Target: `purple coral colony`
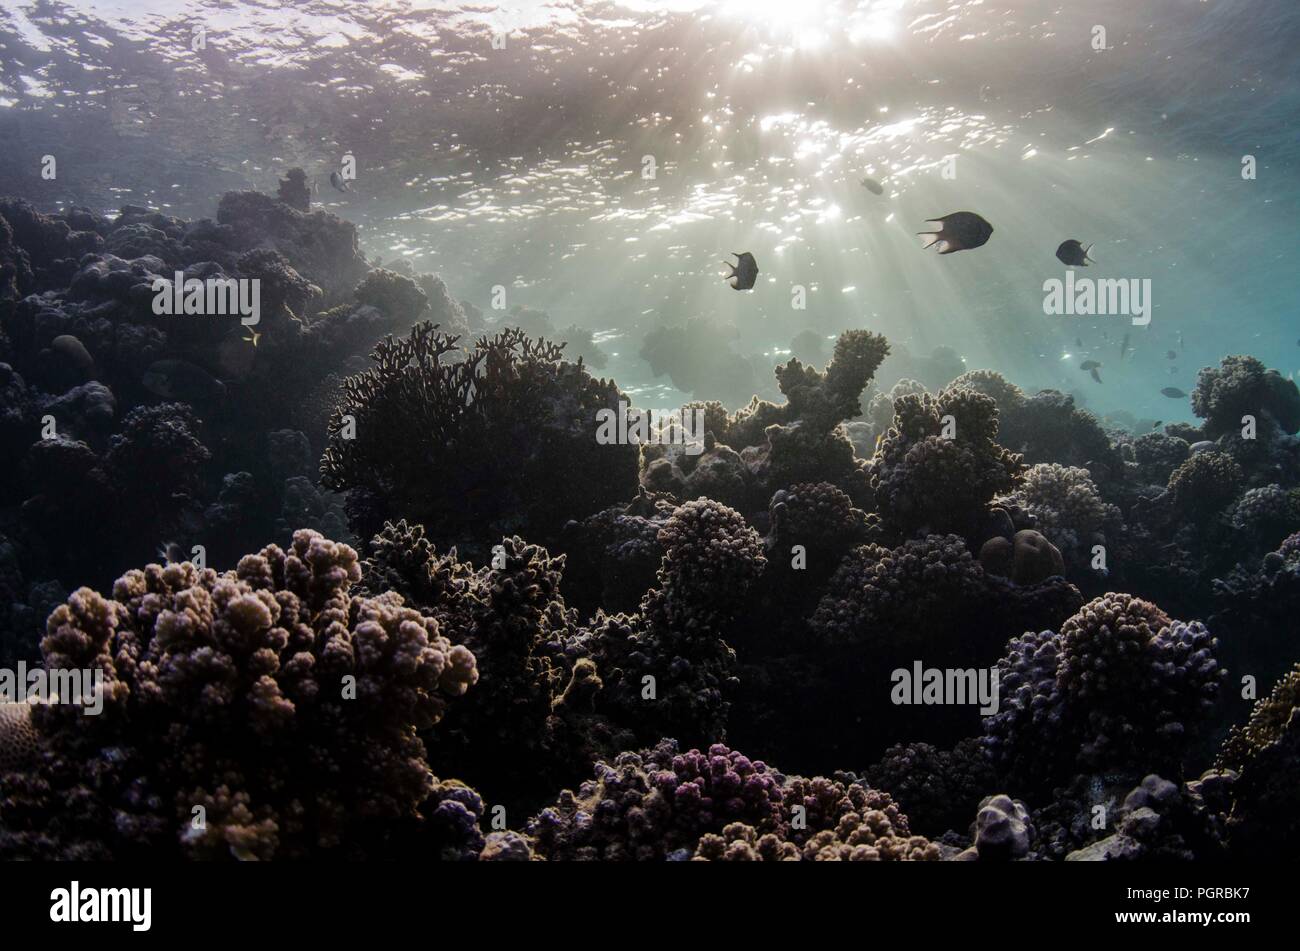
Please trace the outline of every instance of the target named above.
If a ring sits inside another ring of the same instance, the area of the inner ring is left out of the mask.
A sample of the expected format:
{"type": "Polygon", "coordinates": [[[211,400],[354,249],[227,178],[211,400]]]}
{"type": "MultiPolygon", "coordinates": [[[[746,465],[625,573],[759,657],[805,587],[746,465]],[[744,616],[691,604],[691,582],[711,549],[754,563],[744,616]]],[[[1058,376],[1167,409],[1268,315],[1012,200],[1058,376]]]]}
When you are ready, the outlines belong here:
{"type": "MultiPolygon", "coordinates": [[[[455,300],[444,277],[366,258],[357,225],[322,207],[302,168],[286,167],[265,191],[228,190],[211,216],[188,221],[136,203],[105,210],[46,202],[36,190],[0,203],[0,668],[100,673],[92,693],[0,705],[0,856],[6,859],[592,861],[1035,861],[1248,858],[1300,849],[1300,393],[1293,381],[1248,354],[1200,369],[1189,403],[1198,421],[1127,429],[1106,424],[1058,389],[1026,390],[993,370],[935,367],[883,389],[875,376],[897,345],[870,329],[841,329],[828,352],[776,364],[777,399],[687,402],[701,439],[597,439],[600,423],[632,400],[563,345],[455,300]],[[187,308],[183,286],[256,282],[260,320],[187,308]],[[159,313],[159,287],[183,313],[159,313]]],[[[642,357],[679,379],[712,374],[681,328],[648,334],[642,357]]],[[[967,254],[924,261],[953,268],[987,251],[957,243],[967,254]]],[[[760,257],[760,283],[781,265],[760,257]]]]}

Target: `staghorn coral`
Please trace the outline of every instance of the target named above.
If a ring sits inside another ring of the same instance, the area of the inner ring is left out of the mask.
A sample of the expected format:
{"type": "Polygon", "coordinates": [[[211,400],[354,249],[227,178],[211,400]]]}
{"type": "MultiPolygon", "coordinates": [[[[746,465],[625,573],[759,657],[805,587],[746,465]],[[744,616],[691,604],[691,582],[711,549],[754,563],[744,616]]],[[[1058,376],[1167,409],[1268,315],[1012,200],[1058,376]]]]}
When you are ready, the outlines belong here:
{"type": "Polygon", "coordinates": [[[322,484],[336,491],[350,490],[349,515],[354,533],[366,538],[380,532],[384,522],[405,518],[422,524],[436,542],[477,553],[500,536],[522,532],[540,541],[555,537],[570,517],[600,510],[632,494],[636,485],[637,447],[596,444],[597,411],[616,411],[621,396],[614,384],[591,379],[582,368],[561,362],[560,349],[512,330],[481,340],[458,363],[447,360],[457,342],[428,322],[417,324],[404,339],[385,338],[372,353],[373,368],[346,380],[329,425],[329,442],[321,463],[322,484]],[[347,418],[355,421],[354,439],[347,418]]]}
{"type": "Polygon", "coordinates": [[[985,505],[997,493],[1013,489],[1021,471],[1020,457],[998,445],[998,413],[994,400],[969,388],[949,387],[933,397],[928,394],[902,396],[895,403],[895,418],[871,462],[871,486],[886,527],[902,537],[947,532],[971,534],[983,519],[985,505]]]}
{"type": "MultiPolygon", "coordinates": [[[[38,707],[32,713],[43,745],[44,823],[30,803],[13,818],[6,812],[4,841],[10,855],[56,847],[68,853],[123,857],[153,854],[247,858],[399,854],[419,839],[436,848],[437,828],[423,811],[437,786],[415,730],[431,728],[478,677],[473,653],[443,637],[436,621],[404,605],[396,593],[367,599],[349,593],[361,574],[355,551],[301,530],[287,551],[271,545],[224,574],[185,563],[130,571],[116,582],[111,600],[83,587],[51,614],[41,650],[50,669],[98,668],[104,673],[103,713],[87,718],[75,703],[38,707]],[[192,823],[195,805],[208,810],[203,823],[192,823]]],[[[0,794],[31,795],[31,784],[9,772],[0,781],[0,794]]]]}

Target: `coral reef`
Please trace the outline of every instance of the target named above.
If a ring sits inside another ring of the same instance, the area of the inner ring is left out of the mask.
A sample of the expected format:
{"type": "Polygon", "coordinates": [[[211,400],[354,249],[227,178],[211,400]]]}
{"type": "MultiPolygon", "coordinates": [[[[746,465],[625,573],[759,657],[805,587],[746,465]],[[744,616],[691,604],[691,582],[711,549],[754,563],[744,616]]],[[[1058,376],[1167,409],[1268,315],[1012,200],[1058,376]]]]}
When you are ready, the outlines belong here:
{"type": "Polygon", "coordinates": [[[321,482],[329,489],[349,492],[348,513],[353,532],[363,538],[379,533],[385,522],[406,519],[422,524],[436,542],[480,554],[494,538],[521,532],[539,541],[555,538],[569,518],[598,511],[634,493],[638,450],[632,445],[600,445],[594,440],[599,409],[617,412],[621,395],[612,383],[594,380],[580,367],[562,362],[560,349],[511,330],[480,340],[457,362],[447,358],[458,342],[427,322],[416,324],[404,339],[385,338],[372,353],[373,368],[346,380],[329,425],[329,442],[321,463],[321,482]]]}
{"type": "Polygon", "coordinates": [[[1049,630],[1012,638],[1005,656],[998,663],[1002,693],[1001,709],[984,721],[986,751],[1016,791],[1041,792],[1074,774],[1091,770],[1125,771],[1154,764],[1177,767],[1194,727],[1212,711],[1225,673],[1216,659],[1217,642],[1200,622],[1173,621],[1153,604],[1129,595],[1111,593],[1091,601],[1062,625],[1059,634],[1049,630]]]}
{"type": "Polygon", "coordinates": [[[881,441],[871,464],[871,487],[885,526],[901,537],[950,532],[969,536],[983,518],[985,507],[995,494],[1013,489],[1021,472],[1020,457],[998,444],[998,409],[993,399],[966,387],[954,386],[932,397],[928,394],[908,395],[896,399],[894,423],[881,441]]]}
{"type": "Polygon", "coordinates": [[[109,600],[83,587],[51,614],[41,652],[49,669],[97,669],[105,675],[100,716],[82,716],[89,699],[31,709],[42,752],[38,775],[0,777],[0,794],[24,801],[22,810],[5,809],[5,852],[11,856],[172,854],[198,858],[255,858],[398,854],[420,835],[437,842],[437,812],[436,783],[415,730],[431,728],[478,677],[474,655],[441,635],[437,622],[406,606],[396,593],[367,599],[349,594],[361,574],[356,552],[301,530],[287,552],[273,545],[241,560],[237,569],[220,574],[185,563],[132,571],[119,579],[109,600]]]}

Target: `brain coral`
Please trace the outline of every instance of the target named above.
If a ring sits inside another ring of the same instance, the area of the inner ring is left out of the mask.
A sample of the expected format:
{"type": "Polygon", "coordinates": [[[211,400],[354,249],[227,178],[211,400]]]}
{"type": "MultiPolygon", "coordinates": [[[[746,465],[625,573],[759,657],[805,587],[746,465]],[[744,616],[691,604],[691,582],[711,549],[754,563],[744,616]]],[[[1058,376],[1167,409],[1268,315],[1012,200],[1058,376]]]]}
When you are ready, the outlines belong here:
{"type": "MultiPolygon", "coordinates": [[[[167,854],[212,858],[395,855],[419,842],[430,848],[446,847],[431,816],[438,806],[437,785],[416,732],[440,721],[450,701],[478,680],[474,655],[444,638],[436,621],[406,606],[396,593],[366,599],[348,592],[361,576],[356,552],[306,530],[297,532],[288,552],[271,545],[224,574],[185,563],[130,571],[118,580],[109,599],[83,587],[50,615],[42,648],[47,669],[100,669],[105,677],[102,714],[84,717],[81,704],[39,706],[32,712],[44,749],[42,810],[29,803],[30,828],[5,830],[11,849],[122,857],[167,854]]],[[[5,792],[32,792],[29,779],[10,773],[0,780],[5,792]]]]}
{"type": "Polygon", "coordinates": [[[1102,500],[1086,469],[1058,465],[1054,463],[1040,463],[1029,468],[1021,485],[1012,493],[997,500],[995,504],[1016,506],[1036,519],[1036,529],[1055,545],[1069,561],[1077,562],[1087,556],[1094,541],[1105,541],[1103,530],[1108,524],[1119,525],[1119,509],[1102,500]]]}

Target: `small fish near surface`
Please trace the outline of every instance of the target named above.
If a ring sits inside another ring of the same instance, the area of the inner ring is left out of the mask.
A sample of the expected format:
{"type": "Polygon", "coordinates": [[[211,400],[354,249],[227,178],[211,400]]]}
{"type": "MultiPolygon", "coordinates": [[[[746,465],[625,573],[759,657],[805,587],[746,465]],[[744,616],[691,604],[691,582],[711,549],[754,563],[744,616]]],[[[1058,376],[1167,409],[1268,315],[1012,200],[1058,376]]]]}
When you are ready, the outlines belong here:
{"type": "Polygon", "coordinates": [[[1167,351],[1166,356],[1168,360],[1175,360],[1177,357],[1177,353],[1172,349],[1167,351]]]}
{"type": "Polygon", "coordinates": [[[195,364],[180,359],[165,359],[154,362],[146,369],[141,383],[152,393],[165,399],[176,400],[193,404],[220,402],[226,395],[226,385],[195,364]]]}
{"type": "Polygon", "coordinates": [[[1094,367],[1090,369],[1090,374],[1093,380],[1098,383],[1102,383],[1103,382],[1100,376],[1098,367],[1094,367]]]}
{"type": "Polygon", "coordinates": [[[1087,371],[1102,367],[1101,363],[1095,360],[1087,360],[1080,364],[1080,369],[1086,371],[1087,371]]]}
{"type": "Polygon", "coordinates": [[[732,252],[733,256],[737,257],[737,263],[733,265],[725,261],[721,262],[731,269],[731,273],[724,278],[734,290],[748,290],[754,287],[759,272],[754,256],[749,252],[732,252]]]}
{"type": "Polygon", "coordinates": [[[1121,360],[1125,359],[1127,354],[1129,351],[1129,343],[1131,335],[1127,332],[1123,338],[1120,350],[1120,358],[1121,360]]]}
{"type": "Polygon", "coordinates": [[[1179,399],[1186,398],[1188,394],[1180,389],[1173,387],[1166,387],[1161,390],[1162,395],[1174,399],[1179,399]]]}
{"type": "Polygon", "coordinates": [[[963,211],[936,218],[927,219],[927,223],[939,223],[940,229],[936,231],[917,233],[930,238],[922,249],[926,249],[942,244],[941,255],[977,248],[986,244],[994,230],[992,225],[977,213],[963,211]]]}
{"type": "Polygon", "coordinates": [[[346,193],[353,192],[351,187],[338,171],[331,171],[330,178],[331,185],[341,192],[346,193]]]}
{"type": "Polygon", "coordinates": [[[1096,262],[1088,256],[1093,245],[1084,248],[1079,240],[1069,239],[1060,244],[1056,251],[1056,258],[1068,266],[1086,266],[1096,262]]]}
{"type": "Polygon", "coordinates": [[[882,195],[884,191],[883,185],[872,177],[864,177],[861,181],[861,185],[875,195],[882,195]]]}

